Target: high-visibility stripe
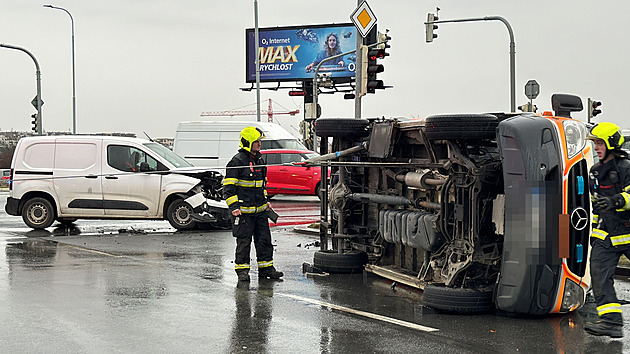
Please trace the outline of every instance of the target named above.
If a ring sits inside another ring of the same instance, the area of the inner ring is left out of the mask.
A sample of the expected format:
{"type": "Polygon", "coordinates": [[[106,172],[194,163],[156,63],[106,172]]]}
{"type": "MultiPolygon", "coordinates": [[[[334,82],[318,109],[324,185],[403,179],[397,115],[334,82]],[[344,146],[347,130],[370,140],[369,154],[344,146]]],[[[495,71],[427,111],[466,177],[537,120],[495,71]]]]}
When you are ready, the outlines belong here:
{"type": "Polygon", "coordinates": [[[599,215],[595,214],[593,214],[592,222],[593,224],[597,224],[599,221],[599,215]]]}
{"type": "Polygon", "coordinates": [[[605,314],[612,313],[620,313],[622,312],[620,303],[608,303],[597,307],[598,315],[601,316],[605,314]]]}
{"type": "Polygon", "coordinates": [[[273,266],[273,260],[269,261],[259,261],[258,264],[258,268],[264,268],[273,266]]]}
{"type": "Polygon", "coordinates": [[[227,178],[223,180],[223,185],[236,185],[240,187],[251,188],[260,188],[264,186],[265,181],[261,180],[241,180],[234,178],[227,178]]]}
{"type": "Polygon", "coordinates": [[[611,243],[615,246],[621,245],[630,244],[630,234],[627,234],[623,235],[611,236],[611,243]]]}
{"type": "Polygon", "coordinates": [[[629,185],[625,187],[624,190],[626,192],[630,193],[630,185],[629,185]]]}
{"type": "Polygon", "coordinates": [[[250,265],[248,264],[235,264],[235,268],[236,270],[245,269],[250,269],[250,265]]]}
{"type": "Polygon", "coordinates": [[[238,202],[238,196],[236,195],[229,197],[226,199],[226,202],[228,206],[234,203],[238,202]]]}
{"type": "Polygon", "coordinates": [[[233,185],[237,184],[239,180],[236,178],[225,178],[223,181],[223,185],[233,185]]]}
{"type": "Polygon", "coordinates": [[[597,229],[593,228],[592,231],[591,237],[594,237],[602,240],[606,240],[605,239],[608,234],[607,232],[597,229]]]}
{"type": "Polygon", "coordinates": [[[264,211],[268,209],[268,204],[264,204],[263,206],[255,207],[251,207],[241,206],[240,209],[242,213],[250,214],[257,213],[264,211]]]}
{"type": "Polygon", "coordinates": [[[624,199],[625,203],[618,211],[623,211],[630,210],[630,194],[629,194],[626,192],[622,192],[621,195],[624,199]]]}

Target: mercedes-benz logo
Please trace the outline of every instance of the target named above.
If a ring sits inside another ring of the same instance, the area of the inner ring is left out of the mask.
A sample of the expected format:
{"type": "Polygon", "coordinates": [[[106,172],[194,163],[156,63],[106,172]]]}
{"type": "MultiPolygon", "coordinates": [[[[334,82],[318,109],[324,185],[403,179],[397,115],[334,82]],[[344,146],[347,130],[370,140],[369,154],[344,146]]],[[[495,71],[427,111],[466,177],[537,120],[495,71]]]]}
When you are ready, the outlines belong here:
{"type": "Polygon", "coordinates": [[[589,216],[587,211],[582,207],[577,207],[571,212],[570,221],[572,226],[575,230],[580,231],[584,229],[588,226],[588,218],[589,216]]]}

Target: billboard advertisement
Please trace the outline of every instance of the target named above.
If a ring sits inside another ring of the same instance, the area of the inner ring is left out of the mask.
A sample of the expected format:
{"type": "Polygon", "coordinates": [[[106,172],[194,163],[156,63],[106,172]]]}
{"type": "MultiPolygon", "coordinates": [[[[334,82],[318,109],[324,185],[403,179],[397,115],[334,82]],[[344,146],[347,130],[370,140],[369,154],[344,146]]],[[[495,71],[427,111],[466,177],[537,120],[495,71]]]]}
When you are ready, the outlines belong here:
{"type": "MultiPolygon", "coordinates": [[[[356,49],[357,31],[352,23],[340,24],[318,25],[265,28],[259,28],[259,46],[260,82],[293,81],[312,80],[314,76],[314,70],[323,59],[356,49]]],[[[326,62],[320,67],[319,73],[330,73],[336,81],[350,81],[355,75],[356,55],[352,53],[326,62]]],[[[254,29],[246,29],[246,83],[256,82],[255,57],[255,34],[254,29]]]]}

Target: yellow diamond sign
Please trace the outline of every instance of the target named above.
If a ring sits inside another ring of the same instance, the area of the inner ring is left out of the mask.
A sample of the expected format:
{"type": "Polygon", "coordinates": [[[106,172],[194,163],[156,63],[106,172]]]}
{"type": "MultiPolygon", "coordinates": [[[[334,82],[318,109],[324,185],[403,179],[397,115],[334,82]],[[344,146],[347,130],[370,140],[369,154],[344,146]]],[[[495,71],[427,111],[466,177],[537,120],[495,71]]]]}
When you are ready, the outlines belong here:
{"type": "Polygon", "coordinates": [[[366,37],[377,21],[375,16],[368,4],[367,1],[363,1],[356,9],[353,13],[350,18],[362,37],[366,37]]]}

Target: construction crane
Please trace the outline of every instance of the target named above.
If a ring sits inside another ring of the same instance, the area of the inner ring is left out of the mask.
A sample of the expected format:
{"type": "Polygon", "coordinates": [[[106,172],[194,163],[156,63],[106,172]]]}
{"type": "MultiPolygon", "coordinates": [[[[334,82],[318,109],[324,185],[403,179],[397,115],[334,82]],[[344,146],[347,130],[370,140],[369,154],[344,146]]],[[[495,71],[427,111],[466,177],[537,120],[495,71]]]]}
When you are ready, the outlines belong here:
{"type": "MultiPolygon", "coordinates": [[[[257,110],[224,110],[226,111],[202,112],[200,116],[236,116],[257,115],[257,110]]],[[[268,122],[273,122],[273,116],[275,115],[288,114],[292,116],[300,113],[300,110],[298,109],[292,111],[288,110],[284,111],[273,111],[272,103],[272,99],[269,99],[268,110],[264,111],[261,110],[260,114],[267,114],[268,118],[268,122]]]]}

